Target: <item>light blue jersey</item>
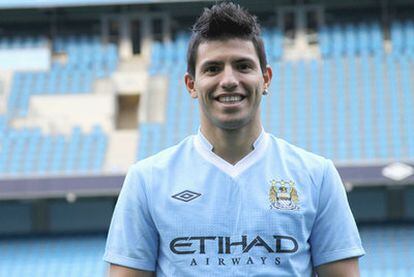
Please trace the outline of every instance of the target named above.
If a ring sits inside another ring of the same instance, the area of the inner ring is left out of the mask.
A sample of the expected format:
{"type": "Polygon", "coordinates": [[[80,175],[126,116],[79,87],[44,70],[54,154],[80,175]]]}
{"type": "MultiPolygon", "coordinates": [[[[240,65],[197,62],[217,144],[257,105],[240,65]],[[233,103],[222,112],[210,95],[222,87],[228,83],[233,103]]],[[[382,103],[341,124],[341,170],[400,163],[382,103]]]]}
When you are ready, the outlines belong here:
{"type": "Polygon", "coordinates": [[[212,145],[200,134],[189,137],[179,144],[145,160],[140,161],[131,167],[126,178],[115,209],[109,233],[104,258],[107,262],[143,270],[155,271],[159,276],[311,276],[315,266],[341,259],[364,255],[356,225],[348,204],[343,184],[332,162],[324,158],[305,151],[271,135],[263,132],[254,144],[254,150],[235,165],[231,165],[212,152],[212,145]]]}

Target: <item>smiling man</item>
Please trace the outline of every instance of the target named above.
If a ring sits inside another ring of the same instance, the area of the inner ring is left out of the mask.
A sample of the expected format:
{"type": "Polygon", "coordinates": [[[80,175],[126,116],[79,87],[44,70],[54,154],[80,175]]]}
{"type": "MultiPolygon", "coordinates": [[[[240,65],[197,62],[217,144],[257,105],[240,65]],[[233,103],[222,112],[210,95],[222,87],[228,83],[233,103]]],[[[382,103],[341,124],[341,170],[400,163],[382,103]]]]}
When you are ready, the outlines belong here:
{"type": "MultiPolygon", "coordinates": [[[[260,118],[260,104],[263,93],[269,87],[272,76],[271,68],[265,65],[263,70],[254,45],[252,41],[241,38],[226,37],[219,40],[200,42],[196,52],[194,71],[190,65],[184,81],[192,97],[199,100],[201,111],[201,133],[214,147],[213,152],[223,159],[231,164],[235,164],[253,150],[253,143],[259,136],[262,130],[260,118]]],[[[194,54],[190,51],[189,55],[194,54]]]]}
{"type": "Polygon", "coordinates": [[[338,174],[331,161],[296,147],[265,132],[260,119],[261,96],[266,95],[272,78],[272,70],[267,64],[264,48],[256,18],[234,3],[220,3],[204,11],[194,26],[187,57],[188,65],[185,83],[191,97],[198,100],[200,106],[201,126],[198,134],[187,138],[179,144],[133,165],[129,170],[115,209],[108,237],[104,259],[110,263],[110,276],[217,276],[310,276],[316,272],[320,276],[359,276],[358,257],[364,254],[357,228],[348,204],[345,191],[338,174]]]}

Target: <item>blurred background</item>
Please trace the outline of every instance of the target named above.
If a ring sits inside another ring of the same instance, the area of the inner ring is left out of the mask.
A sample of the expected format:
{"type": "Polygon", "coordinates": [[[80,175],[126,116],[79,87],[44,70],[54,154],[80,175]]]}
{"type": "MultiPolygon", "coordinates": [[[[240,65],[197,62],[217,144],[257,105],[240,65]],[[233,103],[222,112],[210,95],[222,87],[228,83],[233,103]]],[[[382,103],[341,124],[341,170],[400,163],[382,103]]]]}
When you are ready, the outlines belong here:
{"type": "MultiPolygon", "coordinates": [[[[46,0],[42,1],[0,0],[0,276],[104,276],[108,266],[102,261],[106,234],[117,197],[129,165],[179,141],[197,130],[199,123],[197,103],[190,98],[184,87],[183,78],[186,69],[185,54],[191,25],[204,7],[212,5],[213,1],[124,0],[46,0]]],[[[268,60],[273,68],[274,77],[269,96],[264,97],[262,105],[263,123],[266,130],[290,142],[333,160],[343,179],[367,254],[360,261],[362,276],[414,276],[414,73],[414,2],[409,0],[349,0],[345,1],[303,0],[259,1],[236,1],[257,15],[262,25],[268,60]]]]}

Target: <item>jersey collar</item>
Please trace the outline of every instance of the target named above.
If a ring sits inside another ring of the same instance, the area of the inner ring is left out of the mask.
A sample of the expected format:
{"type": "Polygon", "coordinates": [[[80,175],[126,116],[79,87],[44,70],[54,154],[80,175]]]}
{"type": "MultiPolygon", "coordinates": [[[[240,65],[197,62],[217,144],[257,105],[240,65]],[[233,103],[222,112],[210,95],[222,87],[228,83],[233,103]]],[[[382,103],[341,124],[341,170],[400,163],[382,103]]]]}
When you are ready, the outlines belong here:
{"type": "Polygon", "coordinates": [[[195,148],[204,159],[205,159],[233,178],[238,176],[252,165],[262,157],[265,152],[268,142],[268,135],[263,128],[259,136],[253,144],[253,150],[247,155],[234,165],[226,161],[212,151],[213,146],[201,132],[200,128],[197,134],[194,139],[194,144],[195,148]]]}

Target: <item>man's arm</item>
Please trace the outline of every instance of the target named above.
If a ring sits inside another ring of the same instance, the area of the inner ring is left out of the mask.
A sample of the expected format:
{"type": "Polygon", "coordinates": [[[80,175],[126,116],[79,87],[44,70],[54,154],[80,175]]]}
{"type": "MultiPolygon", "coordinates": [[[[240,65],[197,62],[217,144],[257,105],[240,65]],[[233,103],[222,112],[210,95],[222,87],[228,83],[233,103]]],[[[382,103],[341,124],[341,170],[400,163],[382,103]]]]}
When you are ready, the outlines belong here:
{"type": "Polygon", "coordinates": [[[319,277],[360,277],[359,270],[358,258],[348,258],[350,259],[346,259],[333,262],[320,265],[320,266],[316,267],[316,271],[319,277]]]}
{"type": "Polygon", "coordinates": [[[154,272],[138,270],[126,267],[113,264],[110,264],[109,273],[109,277],[155,277],[155,273],[154,272]]]}

